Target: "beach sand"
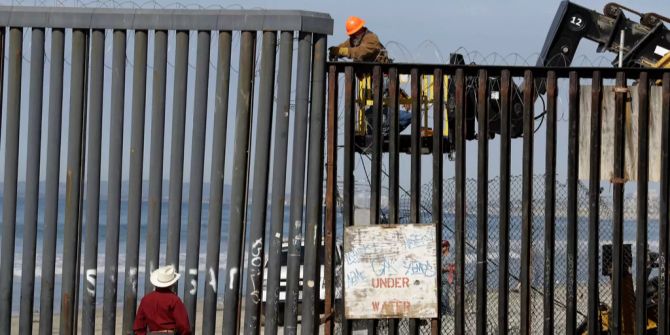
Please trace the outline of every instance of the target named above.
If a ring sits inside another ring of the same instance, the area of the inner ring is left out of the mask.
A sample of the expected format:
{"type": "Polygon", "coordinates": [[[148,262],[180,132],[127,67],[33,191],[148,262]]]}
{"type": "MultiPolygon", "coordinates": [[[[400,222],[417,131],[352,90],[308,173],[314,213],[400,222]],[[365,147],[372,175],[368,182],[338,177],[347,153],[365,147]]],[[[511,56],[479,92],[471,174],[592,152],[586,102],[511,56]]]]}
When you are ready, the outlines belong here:
{"type": "MultiPolygon", "coordinates": [[[[202,334],[202,315],[203,305],[202,301],[198,301],[197,312],[195,327],[195,334],[202,334]]],[[[223,310],[222,305],[217,306],[215,334],[219,334],[222,332],[223,310]]],[[[100,306],[96,311],[96,323],[95,334],[102,334],[102,309],[100,306]]],[[[123,309],[118,307],[116,315],[116,334],[122,334],[122,323],[123,309]]],[[[15,314],[12,318],[12,327],[11,334],[19,334],[19,316],[15,314]]],[[[58,334],[59,330],[60,316],[54,314],[52,334],[58,334]]],[[[37,333],[39,329],[39,313],[35,313],[33,317],[33,333],[37,333]]],[[[78,333],[81,333],[81,310],[78,315],[80,315],[78,329],[78,333]]],[[[241,320],[244,321],[244,304],[241,310],[241,320]]],[[[283,334],[284,332],[281,326],[277,334],[283,334]]],[[[319,333],[323,333],[323,324],[320,327],[319,333]]],[[[298,334],[302,333],[300,332],[300,323],[298,326],[298,334]]],[[[243,329],[241,329],[240,334],[243,334],[243,329]]]]}

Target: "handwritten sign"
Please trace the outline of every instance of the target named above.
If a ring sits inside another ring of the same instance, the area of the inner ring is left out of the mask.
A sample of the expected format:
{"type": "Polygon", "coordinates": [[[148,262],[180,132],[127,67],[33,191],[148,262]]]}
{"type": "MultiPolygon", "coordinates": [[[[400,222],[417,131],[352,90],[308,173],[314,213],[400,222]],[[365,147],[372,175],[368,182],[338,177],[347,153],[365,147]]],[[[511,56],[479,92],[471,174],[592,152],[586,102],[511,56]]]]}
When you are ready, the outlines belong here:
{"type": "Polygon", "coordinates": [[[345,316],[349,319],[408,318],[437,318],[437,272],[439,268],[436,264],[436,251],[435,226],[430,224],[405,224],[401,225],[346,226],[344,235],[344,270],[345,316]]]}

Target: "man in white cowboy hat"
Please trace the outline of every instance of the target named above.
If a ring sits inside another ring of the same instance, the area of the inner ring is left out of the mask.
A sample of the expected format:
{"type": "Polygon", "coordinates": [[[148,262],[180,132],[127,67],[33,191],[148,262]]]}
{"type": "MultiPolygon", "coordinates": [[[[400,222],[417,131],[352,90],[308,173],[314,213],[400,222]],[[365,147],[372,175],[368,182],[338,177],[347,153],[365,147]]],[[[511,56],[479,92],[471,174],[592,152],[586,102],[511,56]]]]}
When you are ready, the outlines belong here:
{"type": "Polygon", "coordinates": [[[187,311],[179,296],[172,289],[180,277],[173,266],[169,265],[157,269],[151,273],[150,281],[156,289],[143,297],[137,312],[133,328],[134,334],[191,334],[187,311]]]}

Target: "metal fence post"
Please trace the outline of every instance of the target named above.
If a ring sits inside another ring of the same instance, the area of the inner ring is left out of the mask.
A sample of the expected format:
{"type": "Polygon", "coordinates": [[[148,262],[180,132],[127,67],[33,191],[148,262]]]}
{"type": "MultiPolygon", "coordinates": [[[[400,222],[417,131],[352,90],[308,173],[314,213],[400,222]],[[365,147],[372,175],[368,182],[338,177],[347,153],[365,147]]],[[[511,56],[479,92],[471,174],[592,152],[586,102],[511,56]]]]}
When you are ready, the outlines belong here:
{"type": "MultiPolygon", "coordinates": [[[[544,262],[544,314],[544,335],[554,334],[554,326],[555,318],[554,314],[555,296],[554,292],[555,276],[555,245],[556,173],[556,149],[557,136],[556,132],[557,124],[557,99],[558,93],[556,73],[550,70],[547,75],[547,118],[545,167],[546,171],[545,182],[545,223],[544,227],[545,231],[544,246],[545,253],[544,262]]],[[[501,238],[501,242],[507,238],[501,238]]]]}
{"type": "MultiPolygon", "coordinates": [[[[648,241],[648,216],[649,148],[649,135],[647,131],[638,131],[638,159],[637,206],[637,212],[636,267],[636,287],[635,312],[636,316],[635,325],[636,326],[635,333],[642,335],[646,334],[647,322],[647,305],[648,301],[647,294],[647,273],[648,241]]],[[[648,129],[649,125],[649,82],[647,72],[642,72],[639,77],[638,86],[638,129],[648,129]]]]}
{"type": "Polygon", "coordinates": [[[501,334],[507,334],[509,325],[509,319],[508,315],[509,305],[509,257],[508,257],[510,245],[509,241],[510,211],[511,136],[511,97],[511,78],[509,70],[503,70],[501,74],[501,88],[500,92],[501,102],[500,167],[500,192],[499,255],[500,259],[498,276],[499,280],[498,321],[498,329],[501,334]]]}
{"type": "Polygon", "coordinates": [[[121,204],[122,173],[123,159],[122,151],[124,134],[123,116],[125,97],[126,45],[126,30],[113,30],[113,50],[111,91],[109,169],[108,182],[108,197],[107,220],[105,250],[105,270],[103,308],[103,334],[114,334],[116,326],[119,243],[121,204]]]}
{"type": "Polygon", "coordinates": [[[266,290],[267,296],[265,310],[265,335],[277,335],[278,320],[283,321],[283,315],[280,315],[278,303],[279,297],[282,247],[285,216],[284,209],[286,182],[287,157],[291,85],[291,75],[293,55],[293,31],[282,31],[280,39],[280,49],[277,82],[277,112],[275,116],[275,131],[273,163],[271,213],[271,228],[270,236],[271,240],[268,255],[267,286],[266,290]]]}
{"type": "Polygon", "coordinates": [[[256,126],[257,137],[256,141],[253,184],[252,189],[252,210],[249,237],[247,275],[244,328],[246,334],[258,334],[261,327],[260,323],[261,303],[263,291],[263,283],[265,251],[265,241],[267,210],[267,201],[272,128],[274,87],[276,40],[276,32],[270,31],[263,31],[259,92],[258,116],[256,126]]]}
{"type": "Polygon", "coordinates": [[[577,284],[576,280],[577,260],[577,246],[578,206],[577,200],[578,192],[578,157],[579,123],[579,78],[576,72],[572,71],[570,75],[569,100],[569,129],[567,169],[568,177],[567,185],[568,189],[567,218],[567,252],[566,289],[566,331],[567,335],[573,335],[576,333],[577,321],[577,284]]]}
{"type": "Polygon", "coordinates": [[[95,328],[97,273],[98,239],[100,192],[100,178],[103,100],[104,54],[104,44],[105,34],[104,30],[92,30],[91,55],[90,104],[88,122],[89,120],[88,153],[88,168],[86,181],[87,185],[86,198],[86,230],[84,260],[84,271],[85,277],[82,322],[82,332],[86,334],[95,332],[95,328]]]}
{"type": "Polygon", "coordinates": [[[148,201],[145,273],[145,292],[150,292],[154,289],[150,281],[151,272],[159,267],[159,261],[161,225],[163,170],[163,161],[164,139],[166,84],[167,52],[167,46],[168,32],[164,30],[156,30],[154,36],[153,89],[152,96],[151,135],[149,169],[149,196],[148,201]]]}
{"type": "MultiPolygon", "coordinates": [[[[488,165],[489,161],[488,106],[488,76],[486,70],[480,70],[479,73],[478,99],[477,103],[478,123],[479,127],[478,132],[478,150],[477,173],[477,261],[476,280],[477,292],[476,323],[476,333],[479,335],[485,335],[487,331],[487,262],[488,224],[488,165]]],[[[524,132],[524,141],[528,137],[524,132]]]]}
{"type": "Polygon", "coordinates": [[[622,313],[622,303],[624,272],[628,270],[624,268],[623,245],[623,223],[624,219],[623,214],[624,189],[625,131],[625,122],[626,100],[627,93],[626,84],[626,78],[624,72],[618,72],[616,78],[614,130],[614,159],[613,176],[611,180],[613,187],[613,219],[612,254],[613,258],[612,263],[612,314],[611,329],[612,334],[619,334],[626,331],[631,325],[621,319],[626,316],[622,313]]]}
{"type": "MultiPolygon", "coordinates": [[[[443,166],[444,112],[444,108],[445,102],[443,94],[444,77],[441,69],[435,69],[433,73],[434,82],[433,85],[433,148],[432,167],[433,171],[432,194],[432,221],[436,226],[436,248],[437,254],[436,263],[439,270],[436,277],[437,283],[437,287],[438,307],[445,303],[441,300],[449,296],[443,296],[443,290],[442,283],[445,275],[442,271],[443,267],[443,261],[441,249],[443,234],[443,223],[444,219],[443,214],[443,166]]],[[[433,320],[431,326],[431,332],[436,335],[441,333],[441,322],[443,315],[438,310],[438,318],[433,320]]]]}
{"type": "Polygon", "coordinates": [[[521,269],[521,320],[520,328],[522,335],[531,334],[531,282],[530,277],[532,232],[533,222],[533,189],[532,185],[533,177],[533,154],[534,144],[533,140],[534,128],[534,100],[535,96],[533,75],[531,71],[526,71],[524,77],[524,93],[523,128],[523,151],[522,214],[521,269]]]}
{"type": "Polygon", "coordinates": [[[186,110],[186,100],[188,77],[188,69],[189,31],[178,30],[175,35],[176,35],[174,82],[171,143],[169,196],[168,205],[168,231],[166,255],[166,264],[173,265],[178,271],[180,259],[180,246],[182,206],[182,198],[184,159],[184,145],[186,110]]]}
{"type": "MultiPolygon", "coordinates": [[[[18,158],[20,110],[22,54],[23,33],[22,28],[12,27],[10,31],[9,54],[9,69],[8,78],[10,83],[7,98],[5,146],[5,169],[3,201],[2,253],[3,257],[0,261],[1,269],[14,269],[14,264],[17,196],[18,158]]],[[[2,333],[10,334],[11,328],[11,310],[13,290],[13,271],[5,271],[0,274],[0,328],[2,333]]]]}
{"type": "Polygon", "coordinates": [[[336,267],[335,263],[337,251],[336,239],[337,205],[338,194],[337,185],[337,168],[338,104],[338,74],[335,66],[330,66],[328,70],[328,84],[327,89],[328,93],[327,132],[327,154],[326,205],[326,211],[324,233],[325,259],[324,269],[325,279],[325,293],[326,293],[324,305],[325,323],[324,327],[325,335],[333,335],[335,331],[335,320],[334,301],[337,282],[335,273],[336,267]]]}
{"type": "Polygon", "coordinates": [[[296,106],[294,124],[294,133],[292,165],[291,190],[289,232],[286,297],[284,319],[284,330],[287,335],[295,335],[297,331],[298,296],[299,288],[298,284],[301,259],[301,252],[303,240],[303,212],[307,134],[309,88],[310,80],[311,50],[312,34],[300,32],[299,36],[298,51],[297,86],[295,100],[296,106]]]}
{"type": "Polygon", "coordinates": [[[315,310],[320,302],[319,294],[321,285],[320,280],[320,260],[318,256],[321,252],[322,216],[323,197],[324,141],[325,112],[326,44],[326,35],[314,34],[311,98],[310,102],[309,139],[309,150],[307,162],[307,183],[305,220],[307,221],[305,230],[303,278],[302,333],[318,333],[319,322],[319,313],[315,310]]]}
{"type": "Polygon", "coordinates": [[[61,303],[60,334],[73,334],[76,330],[76,285],[79,272],[78,264],[80,239],[79,233],[80,221],[81,183],[82,168],[83,142],[85,122],[85,110],[86,56],[86,47],[87,31],[77,29],[72,32],[72,73],[71,78],[68,153],[68,158],[66,178],[66,196],[64,229],[61,303]]]}
{"type": "Polygon", "coordinates": [[[601,154],[602,90],[602,80],[599,72],[593,72],[592,84],[591,119],[590,145],[591,149],[590,155],[589,206],[589,214],[588,271],[589,275],[588,288],[589,292],[588,303],[588,331],[593,334],[600,331],[599,315],[600,311],[599,286],[599,273],[598,269],[599,259],[599,249],[598,251],[599,237],[600,207],[600,184],[601,154]]]}
{"type": "MultiPolygon", "coordinates": [[[[50,83],[49,96],[49,106],[46,165],[47,169],[45,188],[43,248],[42,271],[40,298],[40,312],[39,331],[40,335],[45,335],[53,333],[53,316],[54,294],[56,252],[57,237],[59,181],[63,90],[64,44],[64,37],[65,33],[63,29],[53,29],[51,41],[50,83]]],[[[4,45],[4,41],[0,37],[0,45],[4,45]]]]}
{"type": "Polygon", "coordinates": [[[136,30],[134,38],[134,56],[132,110],[129,185],[128,208],[128,233],[126,243],[126,261],[125,274],[124,297],[123,332],[128,333],[132,331],[132,327],[135,317],[138,295],[138,278],[140,231],[142,195],[142,180],[144,145],[144,133],[146,90],[147,48],[147,30],[136,30]]]}
{"type": "Polygon", "coordinates": [[[25,201],[25,214],[23,238],[22,270],[21,275],[21,296],[19,333],[32,333],[36,254],[37,225],[38,207],[41,134],[43,81],[44,67],[44,28],[39,28],[32,28],[29,106],[29,120],[25,201]]]}
{"type": "Polygon", "coordinates": [[[228,31],[220,31],[219,38],[215,101],[214,129],[218,129],[214,133],[212,157],[209,216],[208,221],[206,266],[207,276],[203,312],[203,334],[213,334],[216,323],[216,310],[219,274],[219,259],[221,236],[221,227],[225,165],[227,129],[230,75],[231,49],[232,33],[228,31]]]}
{"type": "Polygon", "coordinates": [[[210,44],[211,40],[209,31],[197,31],[197,37],[196,66],[194,96],[192,145],[190,166],[187,240],[184,288],[184,301],[189,317],[192,332],[195,332],[198,273],[198,269],[200,249],[201,222],[205,144],[207,113],[207,105],[209,74],[210,44]]]}
{"type": "Polygon", "coordinates": [[[256,41],[256,32],[244,31],[242,35],[240,50],[239,79],[237,99],[233,167],[233,179],[230,218],[229,237],[226,272],[227,276],[224,298],[225,307],[223,321],[223,335],[229,335],[238,334],[239,330],[240,280],[243,271],[242,260],[243,243],[245,227],[246,201],[247,195],[248,161],[250,142],[250,129],[252,114],[252,91],[254,80],[254,53],[256,41]]]}
{"type": "Polygon", "coordinates": [[[455,229],[456,251],[456,277],[455,300],[456,313],[455,324],[455,333],[460,334],[465,334],[465,257],[466,229],[466,196],[465,192],[466,172],[466,147],[465,143],[466,129],[465,100],[465,81],[464,70],[460,68],[456,70],[455,93],[456,91],[456,118],[455,149],[456,153],[455,172],[455,217],[456,225],[455,229]]]}

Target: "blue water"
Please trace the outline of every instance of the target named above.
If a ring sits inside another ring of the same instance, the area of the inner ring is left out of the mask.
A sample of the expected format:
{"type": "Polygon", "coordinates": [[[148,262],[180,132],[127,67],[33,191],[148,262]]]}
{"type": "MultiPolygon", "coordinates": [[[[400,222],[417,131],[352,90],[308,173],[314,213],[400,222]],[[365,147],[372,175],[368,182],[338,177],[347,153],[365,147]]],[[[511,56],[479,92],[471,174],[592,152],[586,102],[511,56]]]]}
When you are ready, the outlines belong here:
{"type": "MultiPolygon", "coordinates": [[[[542,288],[544,248],[544,221],[542,215],[534,217],[532,241],[531,274],[534,287],[542,288]]],[[[21,267],[22,263],[24,202],[20,197],[17,204],[17,217],[14,279],[13,310],[18,314],[20,295],[21,267]]],[[[567,220],[557,217],[555,224],[556,235],[555,244],[555,266],[556,286],[565,283],[566,274],[567,220]]],[[[488,233],[488,286],[492,288],[497,287],[499,235],[498,217],[489,216],[488,233]]],[[[107,214],[107,202],[103,200],[100,204],[98,250],[98,269],[96,291],[97,304],[102,306],[107,214]]],[[[521,239],[521,219],[513,216],[510,227],[510,250],[508,257],[510,264],[510,285],[514,288],[520,269],[521,239]]],[[[474,285],[476,261],[476,215],[468,215],[466,222],[466,282],[474,285]]],[[[125,257],[127,230],[128,202],[122,200],[121,209],[117,301],[122,303],[125,272],[125,257]]],[[[588,252],[587,246],[588,226],[587,218],[580,218],[578,226],[578,281],[585,284],[588,274],[586,256],[588,252]]],[[[199,260],[199,294],[202,298],[204,292],[205,266],[209,203],[202,203],[199,260]]],[[[63,236],[62,225],[64,218],[64,199],[59,200],[59,224],[57,238],[55,301],[54,307],[57,314],[60,309],[60,298],[63,236]]],[[[43,233],[44,224],[43,199],[40,199],[38,218],[37,253],[34,306],[38,311],[41,285],[43,233]]],[[[144,295],[146,238],[148,233],[146,225],[148,209],[148,202],[142,202],[142,209],[138,287],[138,296],[144,295]]],[[[225,269],[230,213],[228,204],[223,204],[222,225],[220,240],[220,275],[225,269]]],[[[161,213],[160,250],[160,263],[165,264],[166,243],[167,239],[168,203],[163,201],[161,213]]],[[[188,207],[186,202],[182,203],[181,227],[180,266],[185,265],[188,212],[188,207]]],[[[447,213],[444,218],[444,239],[450,240],[454,246],[454,233],[455,219],[453,214],[447,213]]],[[[658,250],[658,220],[649,219],[649,245],[651,250],[658,250]]],[[[635,251],[635,221],[625,221],[624,226],[624,242],[632,244],[635,251]]],[[[611,242],[611,221],[601,220],[600,224],[601,236],[601,245],[611,242]]],[[[285,206],[284,223],[284,237],[288,234],[289,207],[285,206]]],[[[82,240],[86,235],[86,215],[84,211],[84,225],[82,232],[82,240]]],[[[218,285],[220,293],[225,285],[222,275],[218,285]]],[[[342,217],[338,214],[338,227],[342,228],[342,217]]],[[[454,247],[448,260],[453,261],[454,247]]],[[[431,218],[422,218],[422,222],[428,222],[431,218]]],[[[179,286],[179,292],[183,292],[183,286],[179,286]]],[[[249,215],[253,215],[253,211],[250,207],[249,215]]],[[[342,236],[338,228],[338,237],[342,236]]],[[[608,279],[601,276],[603,282],[608,279]]]]}
{"type": "MultiPolygon", "coordinates": [[[[24,219],[24,199],[19,198],[17,204],[17,214],[14,278],[13,302],[12,306],[14,313],[18,313],[20,297],[20,288],[22,264],[24,219]]],[[[97,304],[101,306],[103,301],[103,290],[107,217],[107,201],[100,201],[99,217],[96,295],[97,304]]],[[[125,278],[126,249],[128,210],[128,202],[124,200],[121,204],[119,243],[119,252],[117,302],[122,303],[125,278]]],[[[63,227],[65,198],[60,198],[59,203],[59,211],[57,237],[56,267],[55,290],[54,294],[55,300],[54,309],[57,314],[60,309],[60,298],[62,267],[63,227]]],[[[37,235],[34,301],[35,309],[38,310],[40,296],[43,249],[44,219],[43,199],[39,199],[38,230],[37,235]]],[[[205,265],[207,244],[207,235],[209,212],[209,203],[202,203],[199,260],[199,296],[204,296],[205,265]]],[[[148,203],[144,200],[142,204],[140,235],[140,251],[138,273],[138,296],[142,296],[144,292],[145,278],[145,255],[146,251],[148,203]]],[[[229,205],[224,203],[222,214],[222,220],[220,242],[220,274],[225,268],[230,214],[229,205]]],[[[186,197],[182,203],[180,245],[180,267],[185,265],[188,218],[188,206],[186,197]]],[[[163,200],[161,214],[160,247],[160,265],[165,264],[168,223],[168,202],[163,200]]],[[[86,214],[85,209],[83,214],[82,241],[82,274],[86,231],[86,214]]],[[[222,291],[224,284],[223,280],[218,280],[219,291],[222,291]]],[[[286,205],[285,212],[285,222],[289,216],[289,209],[286,205]]],[[[183,293],[183,282],[178,291],[183,293]]],[[[286,224],[284,235],[288,234],[286,224]]],[[[268,210],[268,228],[269,226],[269,208],[268,210]]],[[[248,214],[253,215],[251,208],[248,214]]],[[[84,282],[82,276],[80,283],[84,282]]]]}

